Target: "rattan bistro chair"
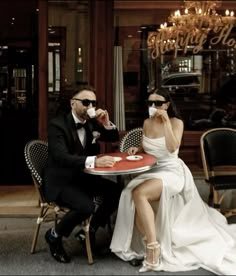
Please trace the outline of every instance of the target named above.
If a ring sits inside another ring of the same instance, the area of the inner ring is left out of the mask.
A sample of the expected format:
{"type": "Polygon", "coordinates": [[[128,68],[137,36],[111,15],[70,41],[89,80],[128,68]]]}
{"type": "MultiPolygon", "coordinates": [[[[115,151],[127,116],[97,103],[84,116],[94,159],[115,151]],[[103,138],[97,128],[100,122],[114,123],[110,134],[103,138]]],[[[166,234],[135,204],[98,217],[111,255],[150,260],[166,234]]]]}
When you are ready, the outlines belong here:
{"type": "MultiPolygon", "coordinates": [[[[48,155],[48,145],[46,141],[38,140],[32,140],[25,145],[24,152],[25,159],[27,166],[30,171],[35,187],[39,197],[39,206],[40,208],[33,239],[31,249],[31,253],[35,252],[36,245],[38,238],[40,227],[42,223],[53,222],[57,223],[61,216],[65,214],[69,210],[60,206],[59,206],[53,202],[47,202],[43,194],[42,187],[42,171],[46,163],[48,155]]],[[[93,259],[91,251],[89,233],[89,227],[90,219],[86,219],[81,226],[83,227],[85,234],[86,248],[88,259],[88,263],[91,264],[93,263],[93,259]]]]}
{"type": "Polygon", "coordinates": [[[205,178],[210,187],[209,202],[213,195],[213,207],[217,209],[223,213],[227,217],[236,214],[236,209],[221,210],[223,209],[221,205],[224,199],[227,192],[236,189],[236,129],[228,128],[215,128],[207,131],[203,133],[200,139],[200,144],[202,161],[205,178]]]}
{"type": "MultiPolygon", "coordinates": [[[[120,143],[119,148],[120,152],[127,152],[127,150],[131,147],[137,147],[140,145],[142,137],[143,131],[144,130],[140,127],[137,127],[127,132],[121,140],[120,143]]],[[[135,175],[125,175],[123,176],[118,176],[118,181],[120,184],[120,185],[124,187],[135,175]]]]}
{"type": "Polygon", "coordinates": [[[140,145],[142,137],[143,131],[144,130],[140,127],[136,128],[135,128],[127,132],[122,139],[120,143],[119,148],[120,152],[125,152],[131,147],[138,147],[140,145]]]}

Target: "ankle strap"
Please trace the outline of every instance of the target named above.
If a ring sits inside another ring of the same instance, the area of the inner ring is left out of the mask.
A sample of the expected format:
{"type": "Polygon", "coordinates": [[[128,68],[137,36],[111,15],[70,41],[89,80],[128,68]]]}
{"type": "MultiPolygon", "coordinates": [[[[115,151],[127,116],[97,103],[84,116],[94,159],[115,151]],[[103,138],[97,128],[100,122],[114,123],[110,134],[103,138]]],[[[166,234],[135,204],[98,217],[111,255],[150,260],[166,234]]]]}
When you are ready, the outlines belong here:
{"type": "Polygon", "coordinates": [[[148,243],[147,246],[147,248],[150,249],[159,248],[160,246],[159,242],[155,241],[157,242],[148,243]]]}

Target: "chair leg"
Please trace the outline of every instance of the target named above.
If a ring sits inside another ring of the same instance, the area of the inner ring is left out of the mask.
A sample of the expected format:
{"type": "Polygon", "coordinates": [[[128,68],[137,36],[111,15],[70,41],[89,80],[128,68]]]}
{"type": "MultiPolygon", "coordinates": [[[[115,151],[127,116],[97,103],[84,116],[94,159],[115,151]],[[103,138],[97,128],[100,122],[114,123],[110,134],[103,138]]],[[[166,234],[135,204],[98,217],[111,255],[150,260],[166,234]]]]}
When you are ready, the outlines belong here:
{"type": "Polygon", "coordinates": [[[84,229],[85,235],[86,249],[88,258],[88,262],[89,264],[93,264],[94,263],[92,254],[90,240],[89,231],[90,219],[92,218],[90,218],[86,220],[85,223],[84,229]]]}
{"type": "Polygon", "coordinates": [[[208,204],[209,206],[213,207],[213,188],[211,184],[209,188],[208,204]]]}
{"type": "Polygon", "coordinates": [[[214,189],[214,186],[213,188],[213,207],[219,211],[219,212],[221,211],[220,206],[220,199],[218,191],[214,189]]]}
{"type": "MultiPolygon", "coordinates": [[[[35,251],[37,241],[40,228],[41,224],[42,223],[45,210],[45,206],[41,205],[40,204],[40,209],[36,224],[36,226],[33,239],[31,247],[31,253],[33,254],[35,251]]],[[[47,213],[47,209],[46,207],[46,211],[47,213]]]]}
{"type": "Polygon", "coordinates": [[[41,224],[41,223],[37,221],[36,227],[35,230],[33,239],[31,247],[31,254],[35,253],[35,250],[37,241],[40,228],[41,224]]]}

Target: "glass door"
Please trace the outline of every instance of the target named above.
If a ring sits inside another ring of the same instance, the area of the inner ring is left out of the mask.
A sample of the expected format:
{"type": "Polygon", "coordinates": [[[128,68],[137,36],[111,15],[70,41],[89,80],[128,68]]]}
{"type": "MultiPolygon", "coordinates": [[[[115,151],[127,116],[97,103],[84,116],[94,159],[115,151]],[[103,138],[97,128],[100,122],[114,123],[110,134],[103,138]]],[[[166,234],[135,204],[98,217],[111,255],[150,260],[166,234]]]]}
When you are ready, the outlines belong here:
{"type": "Polygon", "coordinates": [[[24,154],[24,147],[27,141],[37,137],[38,122],[38,115],[37,108],[38,96],[35,87],[35,73],[31,49],[18,47],[6,47],[0,61],[0,133],[0,163],[1,161],[0,185],[25,185],[32,184],[31,178],[25,163],[24,154]]]}

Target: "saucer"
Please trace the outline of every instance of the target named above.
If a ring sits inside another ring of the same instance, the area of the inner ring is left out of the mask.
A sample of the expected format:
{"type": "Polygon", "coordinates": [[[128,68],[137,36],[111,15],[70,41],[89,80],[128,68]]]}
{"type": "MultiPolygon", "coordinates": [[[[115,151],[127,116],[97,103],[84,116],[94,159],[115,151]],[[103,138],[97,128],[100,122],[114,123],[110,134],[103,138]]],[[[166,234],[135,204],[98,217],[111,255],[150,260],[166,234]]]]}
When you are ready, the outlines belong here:
{"type": "Polygon", "coordinates": [[[115,161],[118,162],[122,160],[122,158],[120,157],[114,157],[115,161]]]}
{"type": "Polygon", "coordinates": [[[138,161],[144,158],[142,157],[144,156],[138,155],[129,155],[131,156],[127,156],[126,159],[130,161],[138,161]]]}

